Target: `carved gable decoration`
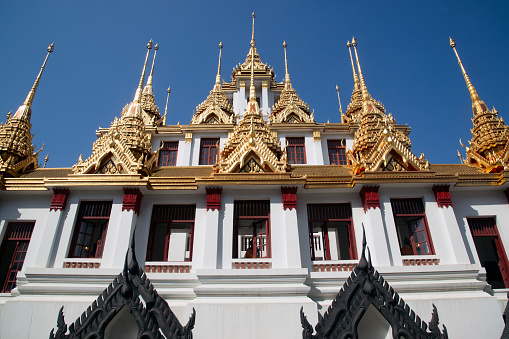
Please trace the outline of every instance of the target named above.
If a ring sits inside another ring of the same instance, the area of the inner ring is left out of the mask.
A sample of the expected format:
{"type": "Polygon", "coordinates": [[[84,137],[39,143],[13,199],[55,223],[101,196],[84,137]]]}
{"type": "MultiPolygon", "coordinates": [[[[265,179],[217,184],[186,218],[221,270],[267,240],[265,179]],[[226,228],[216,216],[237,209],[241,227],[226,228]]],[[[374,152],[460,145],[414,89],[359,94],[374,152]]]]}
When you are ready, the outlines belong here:
{"type": "Polygon", "coordinates": [[[130,312],[138,327],[137,338],[162,338],[161,334],[168,339],[192,339],[192,330],[194,326],[196,314],[194,310],[186,326],[182,326],[164,299],[160,297],[152,284],[138,264],[134,252],[134,236],[127,254],[124,269],[81,316],[69,326],[69,333],[64,319],[62,306],[58,315],[57,326],[57,331],[52,330],[48,338],[53,339],[104,338],[107,325],[125,308],[130,312]],[[128,265],[127,259],[130,251],[132,259],[128,265]]]}
{"type": "Polygon", "coordinates": [[[373,124],[369,127],[364,125],[356,132],[354,142],[354,151],[357,161],[354,172],[358,174],[362,172],[389,171],[414,171],[429,170],[430,165],[422,153],[419,158],[412,153],[410,139],[402,131],[398,130],[392,117],[385,117],[383,121],[373,124]]]}
{"type": "Polygon", "coordinates": [[[284,122],[295,123],[301,122],[306,123],[315,123],[314,112],[311,112],[309,107],[297,94],[290,84],[282,91],[281,95],[277,103],[273,106],[271,115],[269,117],[271,123],[280,123],[284,122]]]}
{"type": "Polygon", "coordinates": [[[281,149],[281,145],[276,136],[272,134],[262,116],[258,113],[246,112],[243,118],[225,143],[224,149],[220,151],[217,164],[215,166],[215,173],[252,173],[271,172],[284,173],[290,170],[285,151],[281,149]]]}
{"type": "Polygon", "coordinates": [[[140,114],[139,104],[134,102],[124,108],[121,119],[115,118],[107,132],[103,133],[93,144],[92,155],[84,161],[80,157],[79,162],[72,167],[73,174],[149,174],[157,158],[157,152],[151,153],[151,134],[146,132],[144,122],[140,114]]]}
{"type": "Polygon", "coordinates": [[[211,90],[209,95],[206,100],[197,107],[196,112],[192,117],[191,124],[211,123],[232,124],[235,122],[235,114],[225,94],[221,89],[221,84],[215,86],[213,90],[211,90]]]}
{"type": "Polygon", "coordinates": [[[365,255],[366,245],[364,234],[362,257],[350,276],[323,316],[315,327],[316,334],[313,334],[313,330],[301,308],[301,321],[304,339],[319,338],[358,338],[358,326],[360,320],[371,305],[384,317],[391,326],[393,338],[417,339],[426,339],[431,338],[442,339],[449,338],[445,326],[440,332],[438,313],[434,304],[431,321],[427,324],[416,315],[404,301],[372,266],[369,251],[367,260],[365,255]]]}

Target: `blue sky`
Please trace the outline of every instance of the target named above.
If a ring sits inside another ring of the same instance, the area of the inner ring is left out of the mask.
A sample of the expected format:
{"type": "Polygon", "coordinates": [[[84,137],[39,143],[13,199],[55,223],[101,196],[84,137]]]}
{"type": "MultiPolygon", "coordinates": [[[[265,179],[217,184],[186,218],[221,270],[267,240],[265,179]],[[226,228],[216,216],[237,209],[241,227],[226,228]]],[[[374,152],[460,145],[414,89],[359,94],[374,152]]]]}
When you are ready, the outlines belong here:
{"type": "Polygon", "coordinates": [[[163,113],[168,85],[172,88],[168,110],[168,124],[188,124],[196,106],[206,98],[214,83],[217,70],[218,42],[223,41],[222,78],[229,82],[233,66],[244,61],[248,51],[251,32],[251,12],[256,11],[256,44],[262,60],[274,68],[278,83],[284,77],[284,55],[282,44],[286,39],[290,75],[296,92],[314,109],[316,122],[340,122],[335,84],[339,84],[344,111],[349,101],[353,83],[346,41],[356,36],[360,61],[369,92],[392,113],[398,124],[409,124],[412,149],[417,156],[422,150],[431,163],[459,163],[457,152],[460,137],[464,143],[471,138],[471,101],[459,67],[448,41],[449,36],[453,37],[465,67],[480,96],[490,108],[495,106],[508,123],[509,104],[505,98],[508,90],[509,66],[507,62],[509,26],[509,4],[505,1],[354,1],[258,1],[249,3],[222,1],[55,1],[4,1],[0,3],[0,75],[0,119],[5,122],[5,114],[22,104],[43,62],[48,44],[55,41],[55,51],[50,57],[32,107],[32,131],[37,149],[46,144],[39,161],[49,152],[49,167],[71,167],[82,153],[84,158],[90,155],[98,127],[107,127],[133,97],[140,77],[148,40],[152,38],[160,47],[155,64],[154,93],[159,109],[163,113]]]}

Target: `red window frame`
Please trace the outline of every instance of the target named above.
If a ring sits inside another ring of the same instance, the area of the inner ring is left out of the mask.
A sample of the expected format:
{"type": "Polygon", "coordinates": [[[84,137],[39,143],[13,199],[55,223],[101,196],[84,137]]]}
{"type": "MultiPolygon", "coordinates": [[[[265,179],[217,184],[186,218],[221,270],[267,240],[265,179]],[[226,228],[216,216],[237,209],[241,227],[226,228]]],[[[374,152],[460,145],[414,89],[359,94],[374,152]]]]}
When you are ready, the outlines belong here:
{"type": "Polygon", "coordinates": [[[410,198],[406,199],[391,199],[391,202],[400,249],[402,255],[431,255],[435,254],[427,221],[423,202],[421,198],[410,198]],[[406,224],[408,234],[410,235],[410,239],[401,239],[399,227],[404,223],[406,224]]]}
{"type": "Polygon", "coordinates": [[[176,166],[176,163],[178,151],[178,141],[171,141],[167,142],[163,142],[163,148],[160,150],[158,162],[159,166],[176,166]]]}
{"type": "Polygon", "coordinates": [[[0,262],[5,263],[9,262],[9,267],[2,267],[2,276],[0,276],[0,281],[2,288],[1,293],[8,293],[16,287],[17,273],[22,269],[33,230],[35,222],[9,222],[7,228],[4,239],[0,248],[0,262]]]}
{"type": "Polygon", "coordinates": [[[288,157],[288,162],[291,164],[306,164],[305,140],[304,137],[286,137],[287,144],[286,149],[288,157]]]}
{"type": "MultiPolygon", "coordinates": [[[[509,264],[505,250],[501,239],[499,233],[496,223],[495,217],[477,217],[473,218],[467,218],[467,222],[469,226],[472,236],[475,241],[475,237],[494,237],[495,247],[495,251],[498,258],[498,262],[497,263],[504,282],[505,287],[509,289],[509,264]]],[[[483,262],[481,265],[485,267],[483,262]]]]}
{"type": "Polygon", "coordinates": [[[252,244],[254,247],[251,259],[252,258],[256,259],[261,258],[271,258],[270,207],[270,201],[266,200],[247,200],[243,201],[234,201],[234,226],[233,239],[232,258],[238,259],[239,244],[238,240],[239,234],[239,225],[241,220],[253,220],[252,233],[252,244]],[[266,245],[266,255],[261,255],[258,253],[263,253],[266,245]],[[266,231],[262,231],[264,227],[266,231]]]}
{"type": "Polygon", "coordinates": [[[219,138],[202,138],[200,144],[200,154],[199,165],[213,165],[217,162],[218,148],[219,138]]]}
{"type": "Polygon", "coordinates": [[[74,228],[73,236],[68,255],[69,258],[102,258],[109,220],[111,212],[112,201],[83,201],[80,205],[78,214],[78,218],[74,228]]]}
{"type": "Polygon", "coordinates": [[[334,222],[348,222],[347,228],[349,245],[349,259],[340,259],[343,260],[353,260],[357,259],[357,254],[355,236],[353,225],[352,211],[350,203],[343,203],[339,204],[308,204],[307,208],[308,214],[308,221],[309,241],[311,260],[316,261],[315,245],[323,246],[325,256],[323,260],[331,260],[331,255],[328,231],[328,224],[334,222]],[[321,228],[322,236],[322,244],[315,244],[313,225],[314,222],[324,222],[321,228]]]}
{"type": "Polygon", "coordinates": [[[332,165],[347,165],[346,151],[345,144],[344,146],[345,140],[343,139],[337,139],[335,140],[327,140],[329,160],[329,164],[332,165]]]}
{"type": "Polygon", "coordinates": [[[178,223],[191,223],[191,232],[188,243],[186,243],[186,250],[188,249],[190,253],[190,257],[189,261],[192,261],[193,256],[194,234],[195,217],[196,205],[154,205],[152,213],[151,224],[146,255],[147,261],[155,261],[153,252],[155,241],[162,241],[162,239],[156,239],[155,235],[156,229],[156,224],[166,223],[166,234],[164,240],[164,250],[163,261],[168,261],[169,248],[171,247],[170,241],[172,225],[178,223]]]}

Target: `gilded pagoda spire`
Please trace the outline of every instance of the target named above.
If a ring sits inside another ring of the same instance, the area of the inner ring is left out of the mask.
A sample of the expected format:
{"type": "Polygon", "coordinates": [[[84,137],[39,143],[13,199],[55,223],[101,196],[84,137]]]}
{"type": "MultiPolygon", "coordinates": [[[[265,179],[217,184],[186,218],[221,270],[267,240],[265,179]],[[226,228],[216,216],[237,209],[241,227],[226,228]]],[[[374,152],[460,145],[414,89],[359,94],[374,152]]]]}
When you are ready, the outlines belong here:
{"type": "MultiPolygon", "coordinates": [[[[256,106],[252,106],[251,104],[257,104],[256,100],[256,96],[254,80],[254,56],[252,53],[251,58],[251,66],[250,87],[249,106],[250,110],[248,111],[252,111],[256,106]]],[[[254,48],[255,44],[254,39],[254,11],[253,13],[253,38],[251,42],[252,47],[254,48]]]]}
{"type": "Polygon", "coordinates": [[[509,169],[509,128],[499,116],[495,108],[489,110],[485,104],[480,98],[468,76],[456,49],[456,43],[451,37],[449,42],[455,53],[468,89],[472,101],[473,119],[472,138],[470,142],[470,147],[466,147],[466,157],[463,161],[467,164],[482,168],[486,172],[498,172],[504,169],[509,169]]]}
{"type": "MultiPolygon", "coordinates": [[[[347,41],[347,45],[349,49],[349,51],[351,63],[353,73],[354,85],[354,90],[360,90],[359,78],[358,77],[356,72],[352,54],[351,49],[352,43],[351,45],[350,41],[347,41]]],[[[354,37],[352,40],[355,44],[356,47],[356,42],[354,37]]]]}
{"type": "Polygon", "coordinates": [[[221,53],[223,46],[222,42],[220,42],[219,45],[219,55],[218,68],[214,90],[219,91],[217,90],[221,90],[221,53]]]}
{"type": "Polygon", "coordinates": [[[43,63],[36,79],[23,104],[16,112],[13,116],[20,118],[24,115],[30,121],[30,116],[31,108],[35,94],[39,84],[42,74],[44,70],[50,54],[54,51],[54,43],[51,43],[47,49],[47,54],[43,63]]]}
{"type": "Polygon", "coordinates": [[[152,39],[147,45],[147,52],[139,84],[133,101],[123,108],[120,119],[115,118],[108,129],[100,134],[98,139],[94,142],[91,155],[84,162],[80,156],[78,163],[72,166],[73,174],[134,174],[149,175],[157,158],[157,152],[151,152],[152,133],[147,132],[146,127],[161,123],[158,109],[154,102],[154,97],[151,91],[143,92],[143,86],[149,53],[152,48],[152,39]]]}
{"type": "Polygon", "coordinates": [[[201,103],[197,108],[195,113],[194,113],[190,124],[233,124],[235,115],[233,108],[229,102],[225,93],[222,88],[221,81],[221,58],[223,45],[221,41],[218,46],[219,48],[219,57],[217,74],[214,86],[206,100],[201,103]]]}
{"type": "Polygon", "coordinates": [[[285,59],[285,89],[289,90],[291,87],[290,76],[288,70],[287,53],[286,49],[287,45],[285,40],[283,43],[285,59]]]}
{"type": "Polygon", "coordinates": [[[155,62],[157,51],[159,48],[157,43],[154,47],[154,54],[151,69],[147,82],[147,83],[143,90],[143,93],[148,93],[152,94],[153,92],[153,75],[155,62]]]}
{"type": "Polygon", "coordinates": [[[351,41],[347,41],[347,45],[349,52],[352,70],[354,82],[354,85],[351,97],[351,101],[347,107],[346,113],[344,117],[343,122],[358,122],[358,114],[361,110],[363,105],[362,104],[362,94],[359,79],[356,71],[352,53],[351,49],[352,45],[351,41]]]}
{"type": "Polygon", "coordinates": [[[424,156],[418,158],[411,152],[411,143],[405,128],[403,129],[397,126],[391,114],[386,115],[385,109],[381,103],[373,99],[369,93],[363,75],[356,47],[358,42],[353,38],[351,43],[346,44],[348,47],[353,46],[360,80],[359,82],[362,98],[356,102],[352,101],[347,112],[348,117],[359,124],[359,129],[354,133],[353,154],[357,160],[354,163],[354,173],[381,171],[412,171],[425,170],[429,169],[429,164],[424,156]]]}
{"type": "Polygon", "coordinates": [[[285,122],[298,123],[302,122],[309,123],[314,123],[314,113],[310,111],[309,107],[298,95],[292,86],[288,69],[287,50],[286,51],[287,45],[285,41],[283,43],[285,62],[285,83],[279,99],[273,106],[271,114],[269,116],[270,123],[278,123],[285,122]]]}
{"type": "Polygon", "coordinates": [[[44,147],[39,151],[34,153],[34,146],[32,142],[31,126],[30,122],[31,114],[31,108],[36,91],[50,54],[54,51],[54,45],[52,42],[47,49],[47,54],[36,79],[24,102],[18,109],[14,115],[8,114],[6,124],[0,124],[0,176],[9,177],[17,177],[23,173],[26,169],[34,169],[38,167],[38,154],[44,147]]]}
{"type": "Polygon", "coordinates": [[[153,44],[152,39],[148,42],[147,47],[147,51],[145,60],[142,72],[137,90],[133,101],[137,102],[141,102],[141,98],[143,90],[143,86],[144,82],[146,69],[149,55],[151,49],[153,44]]]}
{"type": "Polygon", "coordinates": [[[475,88],[471,82],[462,63],[462,62],[456,49],[456,44],[454,40],[450,37],[450,45],[453,49],[457,58],[459,64],[466,83],[467,87],[469,91],[472,102],[472,107],[474,115],[476,115],[483,111],[487,110],[485,103],[481,100],[475,88]]]}
{"type": "Polygon", "coordinates": [[[166,125],[167,113],[169,98],[171,91],[170,85],[167,90],[167,98],[165,108],[165,113],[164,113],[162,125],[166,125]]]}
{"type": "Polygon", "coordinates": [[[343,114],[341,102],[340,97],[340,90],[337,84],[336,85],[336,90],[338,98],[339,105],[340,119],[340,120],[342,123],[345,122],[344,119],[344,114],[343,114]]]}

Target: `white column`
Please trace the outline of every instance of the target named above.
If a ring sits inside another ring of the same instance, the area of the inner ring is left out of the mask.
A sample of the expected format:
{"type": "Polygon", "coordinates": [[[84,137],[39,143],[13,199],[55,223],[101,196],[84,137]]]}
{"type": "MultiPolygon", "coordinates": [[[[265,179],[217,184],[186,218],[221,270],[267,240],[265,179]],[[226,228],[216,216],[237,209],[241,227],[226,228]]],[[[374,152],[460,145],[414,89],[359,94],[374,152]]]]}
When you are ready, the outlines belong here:
{"type": "Polygon", "coordinates": [[[217,268],[218,260],[218,245],[219,237],[218,239],[219,221],[220,211],[216,209],[217,210],[210,210],[206,211],[205,227],[204,234],[204,243],[200,251],[203,251],[202,255],[203,259],[203,263],[202,268],[209,269],[213,269],[217,268]]]}
{"type": "MultiPolygon", "coordinates": [[[[376,207],[377,208],[370,208],[365,212],[366,218],[365,228],[367,244],[371,253],[376,253],[376,255],[372,255],[373,265],[375,266],[391,266],[391,261],[389,251],[387,238],[384,229],[385,229],[380,208],[376,207]]],[[[357,250],[359,254],[362,250],[361,248],[357,250]]]]}
{"type": "Polygon", "coordinates": [[[268,119],[269,111],[268,92],[268,81],[264,80],[263,82],[262,80],[262,90],[261,103],[263,115],[264,119],[266,120],[268,119]]]}
{"type": "Polygon", "coordinates": [[[283,210],[284,225],[287,259],[287,268],[302,268],[301,259],[301,252],[299,238],[298,221],[297,216],[297,212],[296,207],[292,209],[287,209],[283,210]]]}
{"type": "MultiPolygon", "coordinates": [[[[445,225],[447,229],[447,233],[449,237],[450,248],[452,249],[452,256],[450,264],[470,264],[470,261],[468,255],[460,230],[459,226],[457,222],[456,216],[452,206],[448,207],[444,207],[439,208],[439,209],[445,225]]],[[[441,258],[441,263],[446,264],[446,258],[441,258]]]]}
{"type": "MultiPolygon", "coordinates": [[[[102,263],[101,267],[106,267],[121,268],[124,266],[125,256],[129,247],[129,240],[137,220],[137,216],[134,210],[125,210],[120,213],[119,223],[109,225],[108,228],[102,259],[102,263]]],[[[112,215],[113,213],[113,207],[112,209],[112,215]]]]}
{"type": "Polygon", "coordinates": [[[55,243],[59,237],[57,233],[61,220],[63,212],[62,210],[54,210],[49,212],[45,224],[41,227],[35,227],[30,244],[31,250],[26,256],[24,265],[27,267],[43,267],[41,268],[49,267],[50,261],[50,255],[54,247],[59,245],[55,243]],[[32,260],[31,253],[34,253],[33,265],[31,265],[32,260]],[[34,248],[36,244],[40,245],[38,249],[34,248]],[[32,241],[33,239],[37,241],[32,241]]]}

